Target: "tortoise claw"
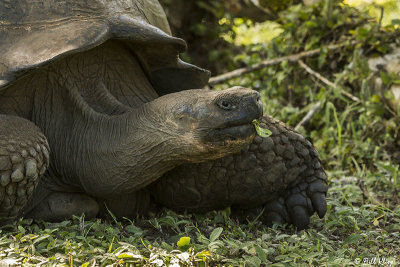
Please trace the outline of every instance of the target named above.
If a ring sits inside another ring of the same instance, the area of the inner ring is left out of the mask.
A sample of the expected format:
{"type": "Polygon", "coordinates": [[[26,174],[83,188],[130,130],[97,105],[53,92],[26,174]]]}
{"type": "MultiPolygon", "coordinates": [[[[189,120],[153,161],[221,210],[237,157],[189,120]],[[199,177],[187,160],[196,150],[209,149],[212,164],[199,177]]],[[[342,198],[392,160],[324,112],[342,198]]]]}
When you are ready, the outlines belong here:
{"type": "Polygon", "coordinates": [[[323,218],[327,210],[327,206],[325,198],[327,190],[327,181],[317,176],[312,176],[306,183],[306,180],[286,190],[285,198],[281,197],[277,200],[272,201],[266,204],[263,219],[264,223],[270,225],[274,222],[285,223],[292,223],[298,230],[305,229],[309,223],[309,218],[315,211],[321,219],[323,218]]]}
{"type": "Polygon", "coordinates": [[[327,206],[325,198],[326,193],[328,189],[328,186],[326,182],[326,176],[324,172],[318,172],[317,175],[318,179],[316,179],[312,182],[310,184],[309,183],[307,195],[311,198],[313,208],[317,213],[320,218],[321,218],[325,215],[327,208],[327,206]]]}
{"type": "Polygon", "coordinates": [[[306,198],[301,196],[300,194],[296,194],[291,197],[289,201],[285,201],[281,198],[273,201],[265,205],[265,210],[261,220],[267,225],[270,226],[274,223],[284,224],[285,223],[292,223],[299,230],[305,229],[309,223],[309,212],[307,206],[307,202],[306,198]],[[293,204],[295,205],[290,205],[289,203],[293,204]]]}
{"type": "Polygon", "coordinates": [[[304,188],[304,185],[300,185],[295,189],[289,190],[297,193],[290,192],[292,194],[288,196],[285,201],[286,207],[289,212],[293,225],[297,227],[300,230],[306,228],[309,223],[309,219],[310,215],[314,212],[310,199],[306,195],[304,191],[298,192],[297,188],[304,188]]]}
{"type": "Polygon", "coordinates": [[[265,205],[264,209],[264,213],[262,217],[262,221],[266,224],[270,226],[274,223],[284,224],[285,223],[290,223],[290,217],[286,209],[284,199],[281,197],[276,200],[270,202],[265,205]]]}
{"type": "Polygon", "coordinates": [[[322,193],[326,193],[328,188],[326,181],[327,180],[317,179],[316,180],[310,183],[308,187],[308,191],[312,193],[317,192],[322,193]]]}
{"type": "Polygon", "coordinates": [[[325,197],[328,187],[327,185],[325,172],[320,172],[315,175],[310,177],[310,179],[305,179],[306,182],[301,183],[288,190],[288,194],[285,200],[286,207],[290,214],[292,222],[298,229],[304,229],[308,225],[309,221],[309,217],[315,212],[318,214],[319,218],[323,218],[327,210],[327,206],[325,197]]]}
{"type": "Polygon", "coordinates": [[[315,193],[311,195],[311,199],[314,210],[316,211],[319,217],[319,218],[323,218],[327,210],[327,205],[325,197],[325,194],[321,193],[315,193]]]}
{"type": "Polygon", "coordinates": [[[292,222],[297,228],[299,230],[305,229],[308,226],[309,222],[309,216],[308,212],[306,208],[302,206],[296,206],[292,208],[291,212],[292,222]]]}
{"type": "Polygon", "coordinates": [[[266,216],[265,220],[264,220],[267,225],[272,225],[273,223],[284,224],[285,222],[285,221],[279,213],[272,211],[266,215],[266,216]]]}

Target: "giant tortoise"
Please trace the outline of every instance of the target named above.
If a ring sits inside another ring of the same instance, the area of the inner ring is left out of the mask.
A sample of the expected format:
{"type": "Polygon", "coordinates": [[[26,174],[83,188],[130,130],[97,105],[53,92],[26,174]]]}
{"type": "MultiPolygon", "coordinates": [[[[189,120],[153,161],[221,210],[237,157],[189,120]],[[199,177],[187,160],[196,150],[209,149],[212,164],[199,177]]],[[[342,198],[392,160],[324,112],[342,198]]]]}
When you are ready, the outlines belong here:
{"type": "Polygon", "coordinates": [[[9,221],[20,216],[55,221],[67,218],[74,214],[85,213],[86,217],[103,216],[110,211],[118,217],[132,217],[165,207],[179,211],[202,212],[229,207],[242,217],[262,210],[261,220],[268,225],[272,222],[291,223],[301,229],[307,226],[311,215],[316,211],[320,218],[325,214],[327,185],[326,176],[316,151],[308,140],[280,122],[263,114],[259,94],[255,91],[239,87],[218,91],[202,89],[207,84],[209,72],[180,60],[178,55],[187,48],[183,40],[172,37],[164,12],[157,0],[5,0],[0,3],[0,221],[9,221]],[[260,118],[263,127],[272,131],[272,136],[265,138],[258,137],[251,122],[260,118]]]}

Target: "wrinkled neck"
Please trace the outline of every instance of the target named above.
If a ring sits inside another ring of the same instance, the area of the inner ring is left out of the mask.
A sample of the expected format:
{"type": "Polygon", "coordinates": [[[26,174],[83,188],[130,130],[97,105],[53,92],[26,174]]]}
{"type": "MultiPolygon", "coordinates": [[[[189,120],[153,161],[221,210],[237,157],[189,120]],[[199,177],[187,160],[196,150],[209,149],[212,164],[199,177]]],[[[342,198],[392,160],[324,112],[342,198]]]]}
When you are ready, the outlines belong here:
{"type": "Polygon", "coordinates": [[[176,144],[175,137],[160,128],[154,119],[149,119],[145,104],[144,106],[116,116],[92,115],[85,118],[74,118],[71,130],[64,129],[67,134],[61,141],[53,145],[57,147],[54,164],[61,176],[68,182],[73,181],[86,192],[94,196],[103,197],[135,191],[147,185],[163,175],[167,171],[182,163],[179,154],[179,150],[174,148],[176,144]]]}
{"type": "Polygon", "coordinates": [[[35,103],[30,119],[35,122],[43,131],[48,139],[51,150],[50,172],[52,176],[50,182],[58,188],[73,188],[84,191],[94,196],[103,197],[130,192],[142,188],[182,162],[179,158],[179,150],[173,147],[177,147],[173,134],[164,128],[160,127],[162,118],[158,116],[156,111],[149,112],[149,103],[138,108],[120,107],[117,112],[101,113],[94,109],[82,96],[79,90],[70,84],[67,88],[49,88],[50,93],[43,94],[39,93],[33,97],[35,103]]]}
{"type": "MultiPolygon", "coordinates": [[[[110,124],[106,127],[102,127],[104,123],[99,123],[102,139],[98,141],[106,145],[101,147],[95,146],[86,150],[87,153],[92,154],[99,155],[97,162],[97,177],[101,176],[103,179],[98,185],[105,189],[99,191],[105,191],[113,195],[124,192],[131,192],[139,189],[149,184],[154,181],[165,173],[183,162],[181,155],[176,147],[176,136],[162,127],[160,127],[161,123],[150,116],[146,105],[120,116],[107,121],[110,124]]],[[[95,135],[96,130],[88,135],[95,135]]],[[[91,187],[89,183],[86,187],[91,187]]]]}

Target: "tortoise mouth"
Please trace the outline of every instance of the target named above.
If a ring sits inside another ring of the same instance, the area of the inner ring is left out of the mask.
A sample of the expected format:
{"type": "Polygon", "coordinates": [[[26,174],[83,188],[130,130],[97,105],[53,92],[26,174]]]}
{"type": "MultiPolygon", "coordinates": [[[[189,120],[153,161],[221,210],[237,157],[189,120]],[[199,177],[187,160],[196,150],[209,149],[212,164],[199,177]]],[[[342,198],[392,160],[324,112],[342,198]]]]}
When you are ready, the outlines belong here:
{"type": "Polygon", "coordinates": [[[246,140],[254,136],[256,132],[254,127],[251,122],[248,121],[244,122],[233,122],[228,124],[208,131],[203,140],[209,143],[223,143],[226,141],[239,141],[246,140]]]}
{"type": "Polygon", "coordinates": [[[216,130],[218,134],[222,139],[227,140],[234,141],[240,139],[246,139],[250,137],[256,133],[254,126],[250,123],[232,125],[227,127],[221,128],[216,130]]]}
{"type": "Polygon", "coordinates": [[[224,118],[224,122],[209,131],[206,135],[205,141],[213,143],[220,143],[224,141],[242,141],[249,140],[249,138],[254,137],[256,133],[255,127],[252,123],[254,119],[261,119],[263,114],[261,105],[257,104],[258,105],[246,105],[240,112],[229,115],[225,114],[224,118]]]}

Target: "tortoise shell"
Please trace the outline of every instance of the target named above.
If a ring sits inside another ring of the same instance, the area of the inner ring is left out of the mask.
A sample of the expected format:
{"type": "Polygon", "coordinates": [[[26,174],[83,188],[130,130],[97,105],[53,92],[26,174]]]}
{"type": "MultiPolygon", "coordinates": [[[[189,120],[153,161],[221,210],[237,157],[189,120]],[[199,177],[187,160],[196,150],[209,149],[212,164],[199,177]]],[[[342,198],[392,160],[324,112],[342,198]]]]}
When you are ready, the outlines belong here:
{"type": "Polygon", "coordinates": [[[132,50],[138,58],[148,78],[157,92],[161,95],[192,88],[201,88],[208,82],[209,72],[180,60],[178,54],[186,50],[186,43],[181,39],[172,37],[165,14],[158,1],[154,0],[39,0],[5,0],[0,2],[0,91],[25,75],[32,69],[39,68],[67,55],[88,50],[101,44],[110,39],[116,39],[123,40],[132,50]]]}

